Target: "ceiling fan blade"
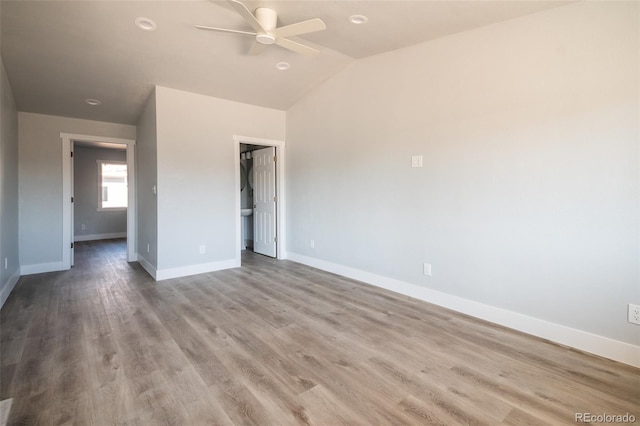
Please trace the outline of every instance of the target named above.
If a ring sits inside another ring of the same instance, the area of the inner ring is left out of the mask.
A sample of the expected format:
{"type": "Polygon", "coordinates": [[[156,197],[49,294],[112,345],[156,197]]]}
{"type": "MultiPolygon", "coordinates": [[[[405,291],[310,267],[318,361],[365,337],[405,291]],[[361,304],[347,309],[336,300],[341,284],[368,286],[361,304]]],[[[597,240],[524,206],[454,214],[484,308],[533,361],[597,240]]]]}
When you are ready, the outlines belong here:
{"type": "Polygon", "coordinates": [[[231,6],[244,18],[247,23],[253,27],[256,32],[266,32],[266,31],[250,10],[242,3],[236,0],[228,0],[231,6]]]}
{"type": "Polygon", "coordinates": [[[256,41],[254,41],[248,53],[248,55],[257,55],[261,53],[264,49],[266,46],[265,44],[259,43],[256,41]]]}
{"type": "Polygon", "coordinates": [[[286,37],[304,34],[319,31],[326,29],[325,23],[319,18],[308,20],[289,25],[277,28],[269,31],[273,36],[278,37],[286,37]]]}
{"type": "Polygon", "coordinates": [[[245,31],[241,31],[229,29],[220,28],[205,26],[199,25],[195,25],[196,28],[204,30],[233,33],[249,35],[256,36],[256,33],[249,32],[245,31]]]}
{"type": "Polygon", "coordinates": [[[320,52],[315,49],[297,42],[284,38],[276,38],[275,43],[280,46],[286,49],[305,55],[311,56],[320,52]]]}

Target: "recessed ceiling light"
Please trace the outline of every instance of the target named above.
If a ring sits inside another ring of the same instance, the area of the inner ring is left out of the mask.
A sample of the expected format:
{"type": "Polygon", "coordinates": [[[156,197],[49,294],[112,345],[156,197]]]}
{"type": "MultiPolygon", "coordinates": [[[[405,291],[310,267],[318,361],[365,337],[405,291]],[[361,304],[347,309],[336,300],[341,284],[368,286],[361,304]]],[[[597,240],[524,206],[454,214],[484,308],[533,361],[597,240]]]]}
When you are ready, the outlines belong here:
{"type": "Polygon", "coordinates": [[[280,62],[276,64],[276,68],[279,70],[283,70],[281,71],[287,70],[290,68],[290,64],[287,62],[280,62]]]}
{"type": "Polygon", "coordinates": [[[357,14],[356,15],[352,15],[349,17],[349,21],[354,24],[364,24],[368,22],[368,18],[366,16],[357,14]]]}
{"type": "Polygon", "coordinates": [[[97,106],[101,104],[101,101],[100,101],[96,99],[92,99],[88,98],[90,99],[85,99],[85,103],[92,106],[97,106]]]}
{"type": "Polygon", "coordinates": [[[136,26],[141,29],[145,31],[155,31],[157,27],[156,23],[150,19],[144,17],[140,17],[135,20],[135,22],[136,26]]]}

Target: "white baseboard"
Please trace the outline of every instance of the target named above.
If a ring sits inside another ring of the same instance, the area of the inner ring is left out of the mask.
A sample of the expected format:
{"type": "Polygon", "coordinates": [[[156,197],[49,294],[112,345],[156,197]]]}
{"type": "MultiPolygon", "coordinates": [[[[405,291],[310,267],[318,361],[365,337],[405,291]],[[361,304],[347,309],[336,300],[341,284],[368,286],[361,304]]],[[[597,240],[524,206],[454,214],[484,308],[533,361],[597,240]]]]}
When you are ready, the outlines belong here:
{"type": "Polygon", "coordinates": [[[294,253],[288,252],[286,258],[293,261],[389,290],[494,323],[529,334],[633,366],[640,367],[640,347],[630,344],[518,313],[423,287],[413,284],[330,262],[294,253]]]}
{"type": "Polygon", "coordinates": [[[74,235],[74,242],[90,241],[110,239],[123,238],[127,238],[127,232],[120,232],[116,233],[93,234],[89,235],[74,235]]]}
{"type": "Polygon", "coordinates": [[[0,291],[0,310],[17,283],[20,277],[20,270],[21,269],[17,268],[14,274],[5,282],[0,291]]]}
{"type": "Polygon", "coordinates": [[[242,266],[239,258],[235,258],[227,260],[193,265],[181,267],[162,269],[157,270],[155,278],[157,281],[188,276],[216,271],[220,270],[233,268],[242,266]]]}
{"type": "Polygon", "coordinates": [[[63,262],[59,261],[57,262],[53,262],[38,264],[25,265],[21,265],[20,270],[20,275],[29,275],[34,274],[51,272],[60,271],[68,269],[64,267],[63,262]]]}
{"type": "Polygon", "coordinates": [[[156,275],[157,277],[157,271],[156,269],[149,261],[139,254],[137,254],[137,260],[143,268],[144,269],[149,273],[154,280],[157,280],[156,275]]]}

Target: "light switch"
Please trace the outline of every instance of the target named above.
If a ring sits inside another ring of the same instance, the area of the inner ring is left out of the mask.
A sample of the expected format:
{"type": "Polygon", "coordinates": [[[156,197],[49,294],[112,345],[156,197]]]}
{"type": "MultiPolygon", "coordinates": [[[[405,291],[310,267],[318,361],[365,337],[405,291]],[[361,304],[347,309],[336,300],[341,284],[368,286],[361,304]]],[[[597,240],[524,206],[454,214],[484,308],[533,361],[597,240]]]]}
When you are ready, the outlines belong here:
{"type": "Polygon", "coordinates": [[[421,155],[413,155],[411,159],[411,166],[414,168],[419,168],[423,167],[423,156],[421,155]]]}
{"type": "Polygon", "coordinates": [[[424,263],[423,266],[423,271],[424,275],[429,276],[433,275],[432,274],[432,268],[431,264],[427,263],[424,263]]]}

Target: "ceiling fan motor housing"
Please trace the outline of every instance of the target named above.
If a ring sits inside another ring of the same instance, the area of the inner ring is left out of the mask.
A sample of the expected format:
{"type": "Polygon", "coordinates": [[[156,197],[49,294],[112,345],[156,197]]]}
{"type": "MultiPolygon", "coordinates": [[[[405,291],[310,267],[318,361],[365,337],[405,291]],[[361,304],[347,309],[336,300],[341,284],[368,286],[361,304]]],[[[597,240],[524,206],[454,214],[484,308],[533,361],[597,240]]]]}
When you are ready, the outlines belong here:
{"type": "Polygon", "coordinates": [[[272,30],[275,29],[277,24],[277,13],[275,10],[267,8],[257,8],[255,11],[255,15],[256,19],[266,31],[267,33],[260,33],[256,35],[256,41],[262,44],[271,44],[275,43],[276,38],[267,32],[272,30]]]}

